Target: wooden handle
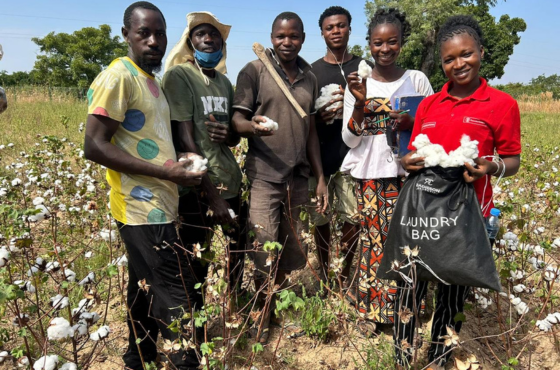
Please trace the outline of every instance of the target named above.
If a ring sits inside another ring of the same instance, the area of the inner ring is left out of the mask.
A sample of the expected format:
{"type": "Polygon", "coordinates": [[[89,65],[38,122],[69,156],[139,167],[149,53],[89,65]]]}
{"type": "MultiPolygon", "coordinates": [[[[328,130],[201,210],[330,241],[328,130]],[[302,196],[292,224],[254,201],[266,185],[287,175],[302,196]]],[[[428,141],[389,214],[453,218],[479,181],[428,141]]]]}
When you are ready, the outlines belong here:
{"type": "Polygon", "coordinates": [[[253,45],[253,50],[257,56],[263,63],[271,75],[286,97],[302,118],[306,118],[308,116],[295,99],[286,86],[283,80],[278,73],[266,55],[264,47],[256,41],[253,45]]]}

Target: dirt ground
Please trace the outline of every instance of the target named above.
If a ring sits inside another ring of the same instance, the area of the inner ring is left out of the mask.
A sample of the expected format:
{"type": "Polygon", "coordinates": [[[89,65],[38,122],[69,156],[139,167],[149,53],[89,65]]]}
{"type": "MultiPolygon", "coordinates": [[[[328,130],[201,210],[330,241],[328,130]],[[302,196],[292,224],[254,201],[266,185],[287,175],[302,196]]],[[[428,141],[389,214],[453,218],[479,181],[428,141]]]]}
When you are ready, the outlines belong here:
{"type": "MultiPolygon", "coordinates": [[[[374,334],[353,322],[345,322],[334,327],[327,341],[321,342],[303,335],[297,325],[289,325],[283,329],[279,326],[271,326],[269,343],[264,347],[264,351],[256,356],[254,361],[250,363],[252,339],[248,339],[244,349],[235,349],[232,357],[227,366],[228,370],[268,370],[355,370],[368,369],[361,357],[366,355],[364,348],[374,348],[380,358],[387,358],[391,350],[392,336],[391,327],[374,334]]],[[[482,366],[478,369],[503,369],[495,355],[499,356],[503,362],[506,357],[503,341],[495,335],[501,332],[497,324],[495,312],[490,311],[477,313],[466,311],[466,319],[459,337],[464,344],[453,353],[462,360],[473,353],[482,366]]],[[[119,319],[109,320],[112,331],[103,351],[94,361],[91,370],[110,370],[123,368],[121,356],[126,351],[128,330],[124,321],[124,313],[120,300],[110,303],[110,314],[119,319]]],[[[549,370],[560,369],[560,349],[555,347],[554,336],[549,334],[538,337],[527,343],[514,344],[515,349],[525,348],[519,359],[520,364],[510,369],[530,369],[549,370]]],[[[293,274],[291,278],[292,283],[302,283],[308,296],[314,295],[318,288],[314,274],[309,268],[293,274]]],[[[428,343],[423,343],[417,354],[417,360],[413,369],[424,369],[428,365],[426,360],[428,343]]],[[[209,331],[217,336],[221,334],[222,326],[218,323],[211,323],[209,331]]],[[[371,360],[369,369],[381,370],[387,369],[386,365],[371,360]]],[[[0,365],[0,370],[18,369],[10,360],[0,365]]],[[[432,321],[425,320],[422,329],[424,333],[428,332],[432,321]]],[[[295,293],[301,294],[301,286],[294,284],[295,293]]],[[[451,361],[445,369],[457,369],[451,361]]],[[[312,258],[311,262],[314,266],[317,262],[312,258]]]]}

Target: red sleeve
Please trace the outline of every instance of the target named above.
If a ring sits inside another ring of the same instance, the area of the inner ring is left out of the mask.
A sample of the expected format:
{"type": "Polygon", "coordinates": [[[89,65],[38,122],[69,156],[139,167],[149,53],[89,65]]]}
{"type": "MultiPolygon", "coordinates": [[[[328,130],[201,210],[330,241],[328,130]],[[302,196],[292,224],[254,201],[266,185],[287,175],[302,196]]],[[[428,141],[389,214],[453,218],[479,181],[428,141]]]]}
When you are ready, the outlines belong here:
{"type": "Polygon", "coordinates": [[[501,121],[495,129],[494,134],[494,145],[498,154],[503,155],[517,155],[521,153],[520,117],[519,107],[515,100],[513,103],[504,115],[501,121]]]}
{"type": "Polygon", "coordinates": [[[409,150],[416,150],[416,149],[412,144],[415,139],[421,132],[422,123],[425,116],[427,104],[428,99],[424,99],[420,104],[417,110],[414,122],[414,124],[411,136],[408,147],[409,150]]]}

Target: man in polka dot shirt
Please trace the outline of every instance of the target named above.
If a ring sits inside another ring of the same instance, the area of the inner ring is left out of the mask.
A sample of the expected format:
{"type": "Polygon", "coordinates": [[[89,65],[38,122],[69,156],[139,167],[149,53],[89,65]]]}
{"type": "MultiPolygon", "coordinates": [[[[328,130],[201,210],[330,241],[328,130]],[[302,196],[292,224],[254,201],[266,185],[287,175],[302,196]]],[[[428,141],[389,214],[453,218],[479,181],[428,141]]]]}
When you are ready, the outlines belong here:
{"type": "MultiPolygon", "coordinates": [[[[168,328],[170,324],[185,311],[193,313],[195,297],[185,294],[184,286],[191,287],[190,291],[194,291],[195,278],[190,266],[190,260],[180,242],[174,224],[177,218],[178,196],[177,185],[190,186],[200,184],[204,172],[190,172],[186,170],[191,160],[178,162],[171,138],[169,105],[154,75],[161,67],[161,62],[167,46],[165,18],[158,8],[150,3],[142,1],[130,5],[125,12],[122,34],[129,47],[128,56],[114,60],[108,68],[97,76],[88,92],[88,112],[84,148],[86,158],[107,167],[107,180],[111,188],[110,197],[111,212],[116,221],[129,256],[129,281],[127,294],[129,337],[129,347],[123,358],[127,369],[143,369],[143,362],[155,362],[158,352],[156,346],[158,331],[166,340],[175,341],[179,335],[168,328]]],[[[193,350],[167,354],[167,359],[178,369],[195,369],[200,364],[193,350]]]]}

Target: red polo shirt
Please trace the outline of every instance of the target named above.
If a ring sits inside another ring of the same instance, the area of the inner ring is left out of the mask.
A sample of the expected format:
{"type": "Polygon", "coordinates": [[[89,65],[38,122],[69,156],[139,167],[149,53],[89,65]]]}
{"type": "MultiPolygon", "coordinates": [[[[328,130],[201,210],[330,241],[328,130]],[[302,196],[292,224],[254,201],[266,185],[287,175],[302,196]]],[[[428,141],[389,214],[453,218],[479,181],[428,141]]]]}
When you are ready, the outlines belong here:
{"type": "MultiPolygon", "coordinates": [[[[495,151],[500,155],[517,155],[521,153],[520,132],[520,115],[517,103],[510,95],[489,86],[485,79],[480,78],[481,83],[479,87],[471,96],[461,99],[450,96],[448,92],[450,82],[446,83],[440,92],[426,98],[421,102],[415,117],[415,123],[410,143],[421,133],[427,135],[432,143],[441,144],[448,153],[460,146],[460,139],[465,134],[470,136],[471,140],[478,140],[479,156],[494,155],[495,151]]],[[[484,217],[488,215],[490,210],[493,206],[492,199],[492,188],[489,174],[473,183],[479,201],[485,211],[484,217]]],[[[416,149],[410,144],[408,149],[416,149]]]]}

